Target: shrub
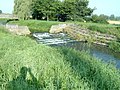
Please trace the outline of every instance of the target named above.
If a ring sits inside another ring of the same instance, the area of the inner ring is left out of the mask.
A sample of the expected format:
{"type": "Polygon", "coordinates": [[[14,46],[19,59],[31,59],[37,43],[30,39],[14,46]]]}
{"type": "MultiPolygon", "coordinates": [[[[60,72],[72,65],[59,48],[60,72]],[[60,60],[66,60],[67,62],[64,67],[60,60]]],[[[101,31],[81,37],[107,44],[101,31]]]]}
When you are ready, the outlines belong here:
{"type": "Polygon", "coordinates": [[[93,31],[97,31],[101,33],[107,33],[107,31],[105,27],[99,27],[95,25],[90,25],[92,26],[88,26],[88,30],[89,29],[93,31]]]}
{"type": "Polygon", "coordinates": [[[120,43],[115,41],[109,43],[109,48],[116,52],[120,52],[120,43]]]}

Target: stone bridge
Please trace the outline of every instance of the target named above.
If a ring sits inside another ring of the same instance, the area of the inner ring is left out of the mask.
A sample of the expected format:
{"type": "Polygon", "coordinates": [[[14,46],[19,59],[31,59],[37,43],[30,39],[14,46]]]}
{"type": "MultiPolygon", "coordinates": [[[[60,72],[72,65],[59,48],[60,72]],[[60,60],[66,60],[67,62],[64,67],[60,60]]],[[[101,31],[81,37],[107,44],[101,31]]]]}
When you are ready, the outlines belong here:
{"type": "Polygon", "coordinates": [[[11,14],[6,14],[2,13],[4,14],[0,14],[0,18],[12,19],[16,20],[20,19],[15,15],[11,14]]]}

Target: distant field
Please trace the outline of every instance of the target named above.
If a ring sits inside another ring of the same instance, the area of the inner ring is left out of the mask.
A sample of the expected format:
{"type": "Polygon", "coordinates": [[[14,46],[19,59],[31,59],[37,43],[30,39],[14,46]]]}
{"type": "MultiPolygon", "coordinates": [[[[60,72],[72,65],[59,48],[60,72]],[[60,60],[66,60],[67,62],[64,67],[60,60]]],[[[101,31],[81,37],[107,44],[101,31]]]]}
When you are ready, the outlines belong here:
{"type": "Polygon", "coordinates": [[[120,26],[120,21],[113,21],[109,20],[108,23],[111,24],[119,24],[120,26]]]}

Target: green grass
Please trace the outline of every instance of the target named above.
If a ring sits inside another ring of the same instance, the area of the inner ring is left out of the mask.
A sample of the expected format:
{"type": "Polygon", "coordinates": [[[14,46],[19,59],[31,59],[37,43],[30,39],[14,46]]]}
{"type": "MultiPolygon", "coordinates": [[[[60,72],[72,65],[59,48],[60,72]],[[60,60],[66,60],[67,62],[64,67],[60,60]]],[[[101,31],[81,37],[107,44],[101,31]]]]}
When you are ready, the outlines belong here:
{"type": "Polygon", "coordinates": [[[120,26],[118,25],[119,26],[109,24],[105,24],[93,23],[88,23],[76,22],[76,23],[85,28],[88,28],[89,30],[96,31],[102,33],[114,35],[118,38],[120,38],[120,26]]]}
{"type": "Polygon", "coordinates": [[[120,42],[112,41],[114,42],[110,42],[109,44],[109,48],[116,52],[119,52],[120,54],[120,42]]]}
{"type": "MultiPolygon", "coordinates": [[[[116,36],[119,41],[120,38],[120,26],[118,25],[119,26],[107,24],[90,23],[86,22],[88,23],[78,22],[72,22],[74,21],[70,22],[70,21],[68,22],[64,22],[67,23],[75,23],[84,28],[86,28],[94,32],[97,32],[95,31],[106,34],[110,34],[116,36]]],[[[50,22],[45,21],[31,20],[26,20],[24,21],[10,21],[9,23],[13,24],[24,25],[28,26],[31,32],[49,32],[51,26],[54,25],[62,23],[65,23],[63,22],[49,21],[50,22]]],[[[109,44],[109,48],[116,52],[120,52],[119,47],[120,42],[119,44],[119,42],[115,42],[118,44],[116,44],[112,42],[110,43],[109,44]]],[[[78,40],[81,38],[79,34],[78,36],[76,35],[75,35],[78,40]]],[[[74,32],[72,35],[74,36],[74,32]]],[[[91,41],[93,41],[92,38],[91,41]]]]}
{"type": "Polygon", "coordinates": [[[8,20],[10,19],[0,18],[0,23],[5,24],[7,21],[8,20]]]}
{"type": "Polygon", "coordinates": [[[66,48],[55,48],[39,44],[38,44],[33,40],[28,37],[12,35],[6,32],[5,28],[0,28],[0,89],[3,90],[55,90],[119,90],[120,88],[120,74],[119,72],[114,66],[102,63],[102,62],[92,57],[87,53],[82,51],[77,51],[72,49],[66,48]]]}
{"type": "Polygon", "coordinates": [[[20,21],[12,21],[8,23],[13,24],[24,25],[28,26],[31,32],[48,32],[53,24],[54,25],[61,23],[63,22],[51,21],[47,21],[33,20],[22,20],[20,21]]]}
{"type": "Polygon", "coordinates": [[[0,18],[0,21],[3,20],[1,21],[6,20],[10,20],[6,18],[0,18]]]}
{"type": "Polygon", "coordinates": [[[28,26],[31,32],[49,32],[51,26],[54,25],[62,23],[75,23],[83,27],[83,28],[87,28],[93,31],[97,31],[97,32],[110,34],[114,35],[118,38],[120,38],[120,26],[113,25],[107,24],[102,24],[94,23],[90,23],[76,22],[71,21],[73,22],[63,22],[51,21],[47,21],[33,20],[23,20],[25,21],[22,20],[20,21],[11,21],[8,23],[13,24],[24,25],[28,26]]]}

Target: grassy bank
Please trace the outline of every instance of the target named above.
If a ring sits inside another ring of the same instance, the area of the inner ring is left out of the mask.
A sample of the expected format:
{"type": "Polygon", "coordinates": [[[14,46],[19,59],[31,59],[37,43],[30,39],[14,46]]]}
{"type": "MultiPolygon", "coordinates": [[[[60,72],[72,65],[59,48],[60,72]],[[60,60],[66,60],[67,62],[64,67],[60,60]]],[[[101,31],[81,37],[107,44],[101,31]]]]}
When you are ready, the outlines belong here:
{"type": "Polygon", "coordinates": [[[10,19],[0,18],[0,25],[1,23],[4,24],[10,19]]]}
{"type": "Polygon", "coordinates": [[[109,48],[116,52],[119,52],[120,54],[120,42],[112,41],[114,42],[110,42],[109,44],[109,48]]]}
{"type": "Polygon", "coordinates": [[[8,23],[12,24],[16,24],[26,26],[28,26],[31,32],[48,32],[49,31],[51,26],[54,25],[61,23],[62,22],[52,21],[48,21],[47,23],[47,21],[33,20],[22,20],[20,21],[13,21],[8,23]]]}
{"type": "MultiPolygon", "coordinates": [[[[117,37],[119,41],[120,37],[120,26],[111,25],[109,24],[105,24],[91,23],[76,22],[65,22],[66,23],[74,23],[79,24],[77,25],[84,27],[82,28],[86,28],[93,31],[107,34],[113,35],[117,37]]],[[[51,26],[54,25],[58,24],[63,23],[63,22],[49,21],[50,22],[45,21],[31,20],[27,20],[23,21],[12,21],[8,23],[13,24],[24,25],[28,26],[31,32],[48,32],[49,31],[51,26]]],[[[114,50],[115,51],[120,52],[120,50],[119,49],[115,49],[117,48],[114,43],[111,42],[109,45],[109,48],[114,50]]],[[[75,36],[79,39],[80,38],[78,34],[78,37],[77,35],[75,36]]],[[[118,42],[115,43],[120,44],[118,42]]],[[[92,39],[91,41],[93,41],[92,39]]]]}
{"type": "MultiPolygon", "coordinates": [[[[91,23],[76,22],[65,22],[66,23],[75,23],[83,27],[84,28],[88,28],[89,30],[96,31],[102,33],[104,33],[114,35],[118,38],[120,38],[120,26],[111,25],[109,24],[105,24],[91,23]]],[[[13,24],[24,25],[28,26],[31,32],[48,32],[49,31],[51,26],[54,25],[62,23],[64,23],[64,22],[50,21],[49,22],[45,21],[33,20],[27,20],[23,21],[12,21],[8,23],[13,24]]]]}
{"type": "Polygon", "coordinates": [[[119,26],[116,25],[106,24],[92,23],[87,23],[75,22],[80,25],[82,25],[80,26],[90,29],[88,30],[96,31],[102,33],[114,35],[118,38],[120,38],[120,26],[118,25],[119,26]]]}
{"type": "MultiPolygon", "coordinates": [[[[110,43],[107,43],[109,48],[116,52],[120,52],[120,25],[116,25],[106,24],[92,23],[87,23],[77,22],[75,23],[83,27],[84,28],[86,28],[94,32],[98,32],[108,35],[106,34],[111,35],[113,35],[117,37],[117,40],[109,42],[110,43]]],[[[92,42],[94,40],[93,38],[92,42]]],[[[100,40],[101,42],[101,39],[100,40]]]]}
{"type": "Polygon", "coordinates": [[[28,37],[22,36],[15,36],[8,33],[3,29],[5,28],[0,28],[0,89],[3,90],[38,90],[38,88],[41,90],[119,90],[120,88],[120,76],[119,71],[118,71],[113,67],[115,66],[105,64],[98,60],[97,60],[89,55],[88,53],[84,52],[83,51],[79,52],[75,50],[67,48],[54,48],[47,46],[46,46],[39,44],[39,45],[33,40],[28,37]]]}

